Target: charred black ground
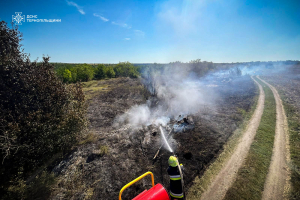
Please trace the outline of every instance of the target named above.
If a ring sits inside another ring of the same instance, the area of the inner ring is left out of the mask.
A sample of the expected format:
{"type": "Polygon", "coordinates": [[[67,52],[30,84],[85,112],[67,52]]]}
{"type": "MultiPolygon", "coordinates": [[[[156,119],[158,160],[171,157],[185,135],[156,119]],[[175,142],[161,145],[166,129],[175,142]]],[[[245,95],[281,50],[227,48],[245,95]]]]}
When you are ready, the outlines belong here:
{"type": "MultiPolygon", "coordinates": [[[[60,163],[54,170],[61,178],[58,189],[53,192],[52,199],[67,198],[81,199],[89,197],[93,199],[116,199],[121,188],[129,182],[149,170],[154,173],[156,183],[160,181],[168,190],[169,180],[166,170],[168,166],[168,157],[172,154],[163,147],[155,163],[153,157],[162,143],[161,134],[158,127],[154,125],[146,126],[142,130],[134,131],[127,127],[113,127],[113,123],[116,116],[123,113],[133,105],[145,103],[146,99],[152,98],[138,79],[119,78],[98,82],[99,86],[105,86],[105,88],[90,100],[88,115],[90,122],[90,129],[93,133],[89,141],[81,146],[69,156],[67,160],[60,163]]],[[[185,167],[184,181],[187,189],[191,186],[192,182],[197,175],[201,175],[209,165],[219,154],[228,138],[241,123],[245,112],[249,111],[254,102],[254,97],[257,91],[253,82],[249,76],[244,76],[221,82],[214,89],[219,95],[215,108],[204,107],[196,114],[187,116],[188,121],[194,125],[194,129],[187,129],[183,132],[173,133],[170,140],[171,146],[175,147],[175,153],[179,156],[179,160],[185,167]]],[[[151,185],[150,177],[136,184],[124,192],[123,199],[132,198],[151,185]]],[[[177,122],[172,118],[171,124],[177,122]]]]}

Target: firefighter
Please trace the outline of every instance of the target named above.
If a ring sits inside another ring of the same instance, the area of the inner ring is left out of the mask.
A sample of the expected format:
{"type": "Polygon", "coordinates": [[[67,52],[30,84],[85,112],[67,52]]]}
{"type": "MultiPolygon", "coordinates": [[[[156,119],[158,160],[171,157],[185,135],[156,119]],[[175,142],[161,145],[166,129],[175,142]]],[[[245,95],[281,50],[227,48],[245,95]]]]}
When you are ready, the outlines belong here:
{"type": "MultiPolygon", "coordinates": [[[[172,200],[179,199],[183,199],[184,195],[181,179],[180,173],[178,167],[178,159],[174,156],[170,156],[168,161],[169,165],[167,171],[170,177],[170,195],[172,200]]],[[[183,165],[181,164],[180,163],[181,171],[183,171],[183,165]]]]}

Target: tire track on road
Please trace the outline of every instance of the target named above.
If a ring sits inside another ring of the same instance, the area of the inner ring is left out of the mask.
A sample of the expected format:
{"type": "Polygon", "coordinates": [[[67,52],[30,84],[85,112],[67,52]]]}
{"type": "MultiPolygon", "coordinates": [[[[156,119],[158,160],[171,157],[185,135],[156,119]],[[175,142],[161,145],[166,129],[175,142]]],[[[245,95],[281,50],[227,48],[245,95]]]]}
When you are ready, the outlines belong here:
{"type": "Polygon", "coordinates": [[[257,76],[257,78],[266,84],[272,90],[276,103],[276,122],[275,137],[273,151],[270,165],[266,180],[262,197],[263,200],[279,200],[284,199],[285,194],[285,190],[289,188],[289,183],[288,179],[289,177],[289,173],[287,163],[290,159],[289,148],[289,140],[287,119],[285,113],[282,103],[281,99],[276,89],[271,85],[257,76]]]}
{"type": "Polygon", "coordinates": [[[223,199],[227,191],[231,186],[235,179],[239,169],[242,165],[247,155],[254,138],[256,134],[257,129],[259,126],[263,112],[264,108],[265,95],[262,87],[257,81],[252,78],[259,87],[260,94],[259,97],[256,109],[247,127],[245,132],[242,137],[234,152],[224,166],[217,175],[216,175],[208,189],[202,194],[201,199],[204,200],[210,199],[211,200],[223,199]]]}

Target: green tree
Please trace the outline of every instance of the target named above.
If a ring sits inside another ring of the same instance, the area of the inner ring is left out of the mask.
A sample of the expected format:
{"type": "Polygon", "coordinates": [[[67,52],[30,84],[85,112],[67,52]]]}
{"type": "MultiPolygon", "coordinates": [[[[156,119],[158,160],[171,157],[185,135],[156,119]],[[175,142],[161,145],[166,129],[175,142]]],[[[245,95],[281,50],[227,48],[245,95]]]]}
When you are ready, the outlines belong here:
{"type": "Polygon", "coordinates": [[[101,64],[97,66],[96,65],[95,72],[95,78],[98,80],[102,79],[106,77],[106,66],[102,64],[101,64]]]}
{"type": "MultiPolygon", "coordinates": [[[[70,70],[70,72],[72,68],[73,69],[75,65],[74,64],[60,63],[52,63],[54,64],[54,68],[58,76],[65,82],[66,82],[64,75],[65,71],[66,70],[70,70]]],[[[72,80],[71,80],[72,82],[74,81],[72,80]]],[[[72,78],[73,80],[73,77],[72,78]]]]}
{"type": "Polygon", "coordinates": [[[89,81],[93,79],[94,77],[94,72],[93,67],[87,64],[81,64],[83,65],[78,65],[76,66],[77,70],[77,80],[85,81],[89,81]]]}
{"type": "Polygon", "coordinates": [[[116,77],[122,76],[120,77],[126,77],[137,78],[139,74],[138,69],[138,67],[136,67],[129,62],[122,62],[118,63],[114,68],[115,73],[116,71],[116,77]]]}
{"type": "Polygon", "coordinates": [[[139,72],[136,70],[138,69],[133,66],[130,66],[128,69],[128,76],[131,78],[137,78],[139,76],[139,72]]]}
{"type": "Polygon", "coordinates": [[[78,81],[77,78],[77,69],[74,67],[70,69],[72,80],[70,81],[74,83],[78,81]]]}
{"type": "Polygon", "coordinates": [[[116,67],[115,65],[113,69],[115,72],[115,77],[118,77],[123,76],[123,68],[122,67],[124,66],[120,65],[120,63],[116,65],[116,67]]]}
{"type": "Polygon", "coordinates": [[[106,75],[108,78],[112,78],[115,77],[115,72],[113,68],[112,67],[108,67],[106,71],[106,75]]]}
{"type": "Polygon", "coordinates": [[[70,70],[66,69],[65,69],[63,74],[63,78],[64,82],[67,82],[68,83],[72,81],[72,74],[70,70]]]}

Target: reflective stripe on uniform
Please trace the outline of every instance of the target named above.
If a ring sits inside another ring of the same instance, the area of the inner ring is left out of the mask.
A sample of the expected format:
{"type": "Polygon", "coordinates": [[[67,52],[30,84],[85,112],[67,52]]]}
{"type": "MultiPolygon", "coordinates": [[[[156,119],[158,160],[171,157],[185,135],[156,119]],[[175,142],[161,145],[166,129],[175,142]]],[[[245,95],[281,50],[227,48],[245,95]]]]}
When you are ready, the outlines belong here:
{"type": "Polygon", "coordinates": [[[170,192],[170,195],[175,198],[183,198],[184,194],[183,196],[183,193],[179,194],[177,194],[170,192]]]}
{"type": "Polygon", "coordinates": [[[170,175],[170,178],[180,178],[180,175],[170,175]]]}
{"type": "Polygon", "coordinates": [[[175,180],[173,181],[177,180],[181,180],[180,176],[179,178],[170,178],[170,180],[175,180]]]}
{"type": "Polygon", "coordinates": [[[181,180],[181,176],[179,175],[170,175],[170,179],[173,180],[181,180]]]}

